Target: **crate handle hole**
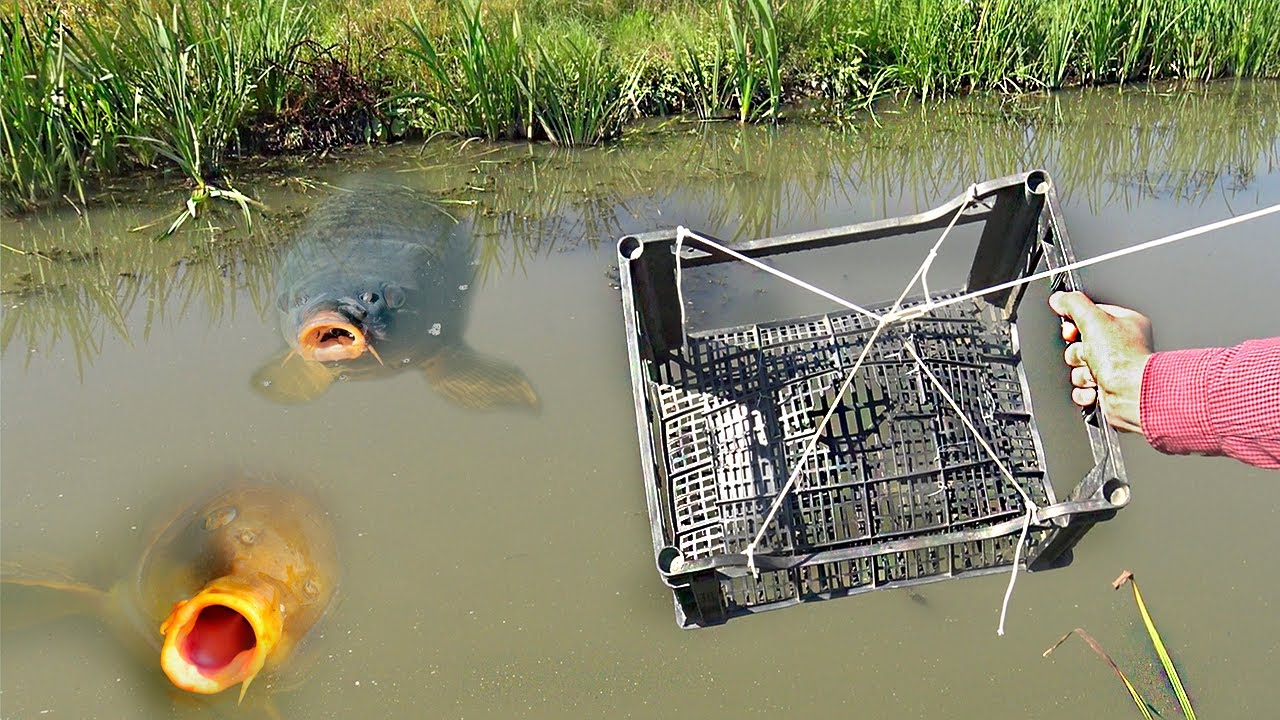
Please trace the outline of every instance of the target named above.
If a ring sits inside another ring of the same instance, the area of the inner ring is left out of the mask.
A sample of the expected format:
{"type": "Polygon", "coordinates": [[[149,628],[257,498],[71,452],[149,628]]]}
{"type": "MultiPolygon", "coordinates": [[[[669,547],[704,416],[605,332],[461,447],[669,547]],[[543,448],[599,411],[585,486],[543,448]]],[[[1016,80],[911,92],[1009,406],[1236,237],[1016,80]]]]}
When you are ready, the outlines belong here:
{"type": "Polygon", "coordinates": [[[1026,179],[1026,188],[1029,193],[1035,195],[1043,195],[1047,193],[1049,188],[1047,173],[1038,170],[1029,173],[1026,179]]]}
{"type": "Polygon", "coordinates": [[[1104,484],[1103,491],[1104,496],[1111,505],[1118,507],[1122,507],[1128,504],[1131,496],[1129,485],[1117,479],[1113,479],[1104,484]]]}
{"type": "Polygon", "coordinates": [[[643,244],[635,236],[626,236],[619,241],[618,248],[619,255],[628,260],[637,260],[643,252],[643,244]]]}
{"type": "Polygon", "coordinates": [[[668,575],[679,571],[684,564],[684,560],[680,551],[674,547],[666,546],[660,551],[657,558],[660,572],[668,575]]]}

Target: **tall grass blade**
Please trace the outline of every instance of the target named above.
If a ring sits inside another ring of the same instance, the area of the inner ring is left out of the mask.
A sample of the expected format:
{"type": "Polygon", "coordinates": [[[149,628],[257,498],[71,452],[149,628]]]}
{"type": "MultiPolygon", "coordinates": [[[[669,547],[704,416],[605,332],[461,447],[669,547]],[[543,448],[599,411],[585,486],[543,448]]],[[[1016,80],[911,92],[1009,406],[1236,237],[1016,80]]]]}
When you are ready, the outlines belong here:
{"type": "Polygon", "coordinates": [[[1135,600],[1152,644],[1156,650],[1174,691],[1180,703],[1184,716],[1190,720],[1196,720],[1196,715],[1172,660],[1162,639],[1149,613],[1132,572],[1125,570],[1112,586],[1118,589],[1127,582],[1132,586],[1135,600]]]}
{"type": "Polygon", "coordinates": [[[776,17],[773,0],[747,0],[751,21],[749,26],[752,44],[756,49],[760,71],[763,75],[768,93],[768,103],[758,115],[758,118],[776,121],[780,112],[782,100],[781,55],[776,17]]]}
{"type": "Polygon", "coordinates": [[[732,5],[727,0],[722,3],[723,18],[731,43],[733,51],[731,58],[736,84],[735,88],[739,102],[739,123],[746,123],[752,113],[752,104],[759,79],[750,43],[750,31],[738,22],[738,16],[734,11],[732,5]]]}
{"type": "Polygon", "coordinates": [[[1151,708],[1148,702],[1142,697],[1133,684],[1110,656],[1088,632],[1081,628],[1076,628],[1066,634],[1052,646],[1043,652],[1043,657],[1047,657],[1073,635],[1079,636],[1117,675],[1125,687],[1136,706],[1146,720],[1154,720],[1151,708]]]}

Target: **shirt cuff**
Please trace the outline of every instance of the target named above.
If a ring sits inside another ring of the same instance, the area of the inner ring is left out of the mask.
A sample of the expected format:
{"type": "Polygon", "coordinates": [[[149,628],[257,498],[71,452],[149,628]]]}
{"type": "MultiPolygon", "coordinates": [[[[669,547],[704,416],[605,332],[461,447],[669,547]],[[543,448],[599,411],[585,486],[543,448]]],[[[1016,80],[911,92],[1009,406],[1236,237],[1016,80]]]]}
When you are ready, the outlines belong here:
{"type": "Polygon", "coordinates": [[[1211,422],[1208,382],[1212,363],[1223,350],[1216,348],[1158,352],[1149,357],[1143,371],[1140,399],[1140,422],[1143,434],[1152,446],[1161,453],[1218,455],[1222,453],[1221,441],[1211,422]]]}

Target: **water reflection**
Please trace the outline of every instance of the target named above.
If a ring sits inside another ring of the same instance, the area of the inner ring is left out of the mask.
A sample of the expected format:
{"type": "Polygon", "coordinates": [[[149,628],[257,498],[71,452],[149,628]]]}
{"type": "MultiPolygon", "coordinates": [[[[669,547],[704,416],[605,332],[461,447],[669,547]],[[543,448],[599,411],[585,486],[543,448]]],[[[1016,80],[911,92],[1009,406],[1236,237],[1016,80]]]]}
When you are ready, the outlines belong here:
{"type": "MultiPolygon", "coordinates": [[[[795,124],[774,132],[720,125],[631,138],[612,149],[562,155],[537,146],[440,145],[364,150],[328,164],[311,162],[252,186],[272,211],[238,228],[238,209],[159,243],[128,230],[172,213],[174,198],[124,196],[119,209],[91,211],[92,227],[50,218],[1,222],[5,245],[50,250],[48,261],[4,252],[0,262],[8,337],[3,363],[2,556],[137,560],[152,497],[183,488],[204,467],[280,470],[316,483],[334,520],[344,573],[340,601],[308,637],[311,649],[288,663],[299,692],[271,693],[282,718],[403,717],[422,707],[446,717],[651,717],[660,706],[710,718],[740,714],[915,717],[1112,716],[1121,706],[1088,656],[1039,653],[1070,626],[1147,644],[1128,603],[1117,613],[1108,584],[1123,566],[1138,571],[1206,713],[1265,717],[1274,703],[1266,690],[1280,624],[1268,530],[1278,496],[1274,479],[1213,459],[1164,458],[1129,438],[1123,450],[1136,498],[1122,516],[1093,531],[1071,569],[1019,579],[1008,636],[993,636],[1005,578],[948,583],[924,607],[894,591],[770,614],[705,634],[676,629],[668,592],[654,577],[617,293],[604,278],[616,234],[682,222],[725,235],[758,233],[745,216],[767,199],[775,231],[795,230],[930,207],[974,181],[1049,158],[1082,256],[1104,252],[1139,239],[1188,227],[1229,213],[1277,201],[1273,85],[1217,86],[1191,100],[1124,91],[1059,96],[1062,111],[1037,110],[1044,100],[960,101],[924,118],[905,111],[856,136],[795,124]],[[272,274],[286,243],[345,177],[378,170],[443,198],[445,210],[472,226],[486,280],[475,284],[467,340],[519,364],[537,386],[542,414],[452,412],[417,373],[331,390],[302,408],[264,402],[247,380],[281,342],[272,274]],[[84,383],[75,381],[70,335],[50,336],[72,306],[89,326],[84,383]],[[1252,156],[1245,172],[1241,191],[1229,165],[1252,156]],[[719,176],[739,173],[735,200],[719,176]],[[1227,593],[1187,593],[1187,580],[1227,593]],[[1101,165],[1080,167],[1067,148],[1101,165]],[[1181,528],[1215,527],[1214,539],[1181,528]]],[[[1091,269],[1089,287],[1154,316],[1164,349],[1219,344],[1265,333],[1275,294],[1272,222],[1091,269]]],[[[133,662],[101,626],[79,616],[0,635],[4,714],[13,717],[209,717],[208,706],[162,695],[169,684],[153,662],[133,662]]],[[[1067,398],[1054,317],[1027,311],[1022,344],[1050,471],[1070,478],[1080,415],[1067,398]]],[[[858,247],[856,263],[780,261],[778,266],[861,299],[898,291],[906,277],[883,270],[882,261],[919,261],[936,237],[915,244],[858,247]]],[[[724,286],[729,308],[711,313],[795,317],[809,300],[743,273],[724,286]]],[[[1130,660],[1146,650],[1119,640],[1107,650],[1130,660]]],[[[226,717],[247,717],[226,692],[216,697],[226,717]]],[[[0,622],[14,617],[6,594],[0,622]]]]}
{"type": "Polygon", "coordinates": [[[961,98],[941,105],[882,108],[875,123],[855,133],[798,123],[776,129],[715,124],[664,125],[634,134],[616,146],[572,151],[532,145],[437,144],[389,149],[316,170],[312,179],[290,178],[286,191],[262,181],[256,191],[273,209],[247,230],[230,213],[163,244],[120,230],[138,222],[138,212],[110,211],[119,217],[61,221],[57,217],[4,222],[5,244],[28,252],[22,256],[6,249],[0,288],[6,294],[0,350],[19,337],[26,348],[49,348],[65,337],[73,340],[79,366],[91,362],[105,343],[147,337],[154,323],[166,316],[184,317],[191,308],[208,308],[209,322],[219,322],[243,288],[261,317],[275,305],[268,259],[328,191],[310,189],[372,168],[395,173],[399,182],[432,193],[449,213],[468,223],[475,241],[475,285],[522,267],[531,258],[611,241],[623,233],[673,225],[672,215],[698,217],[702,229],[722,237],[743,238],[866,219],[849,215],[851,208],[871,202],[879,216],[893,215],[905,201],[922,210],[961,191],[964,184],[1040,166],[1052,171],[1065,202],[1084,203],[1092,212],[1118,205],[1130,210],[1150,199],[1195,205],[1215,194],[1229,200],[1253,187],[1253,167],[1277,162],[1274,83],[1223,83],[1136,90],[1099,89],[1042,96],[961,98]],[[142,328],[130,328],[124,319],[143,301],[147,307],[142,328]]]}
{"type": "Polygon", "coordinates": [[[522,370],[506,362],[477,353],[466,345],[464,335],[476,281],[477,247],[468,224],[450,215],[423,191],[365,174],[352,179],[311,213],[306,225],[284,255],[277,274],[275,298],[281,331],[289,347],[267,362],[254,374],[253,387],[266,397],[283,402],[311,401],[337,380],[378,378],[409,370],[422,372],[431,387],[455,404],[470,408],[537,405],[537,395],[522,370]]]}

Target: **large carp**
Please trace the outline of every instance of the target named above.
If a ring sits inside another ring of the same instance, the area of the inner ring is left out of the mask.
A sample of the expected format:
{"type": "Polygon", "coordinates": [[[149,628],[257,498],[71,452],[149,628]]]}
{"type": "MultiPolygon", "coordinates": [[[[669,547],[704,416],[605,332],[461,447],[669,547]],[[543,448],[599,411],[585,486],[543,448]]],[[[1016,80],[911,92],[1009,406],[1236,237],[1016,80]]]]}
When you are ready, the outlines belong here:
{"type": "Polygon", "coordinates": [[[50,590],[84,597],[99,611],[158,651],[161,668],[176,688],[211,695],[241,684],[241,700],[253,679],[264,671],[274,674],[330,606],[338,583],[338,561],[332,528],[326,513],[302,490],[262,481],[239,480],[191,503],[166,522],[158,523],[132,574],[110,589],[5,563],[4,583],[50,590]]]}
{"type": "Polygon", "coordinates": [[[321,395],[337,378],[360,379],[382,377],[409,369],[420,370],[430,385],[452,402],[472,409],[505,406],[537,407],[538,398],[526,376],[514,365],[473,352],[463,339],[476,274],[475,245],[468,228],[421,194],[394,184],[365,179],[339,191],[314,212],[285,255],[277,276],[277,303],[280,328],[289,347],[260,368],[252,378],[255,389],[273,399],[286,402],[306,401],[321,395]]]}

